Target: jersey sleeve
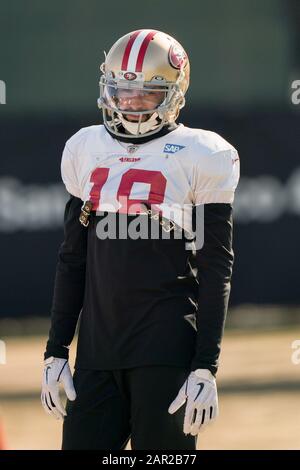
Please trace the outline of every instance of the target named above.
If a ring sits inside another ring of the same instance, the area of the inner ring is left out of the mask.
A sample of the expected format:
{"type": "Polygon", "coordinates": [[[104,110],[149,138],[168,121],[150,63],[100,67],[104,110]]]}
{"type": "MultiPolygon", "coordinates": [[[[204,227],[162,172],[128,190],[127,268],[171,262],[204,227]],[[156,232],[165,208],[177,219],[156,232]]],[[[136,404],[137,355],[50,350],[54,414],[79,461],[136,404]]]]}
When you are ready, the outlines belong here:
{"type": "Polygon", "coordinates": [[[81,198],[81,194],[78,182],[74,161],[75,157],[74,154],[70,148],[70,144],[67,142],[63,151],[61,163],[61,173],[62,179],[67,190],[70,194],[78,198],[81,198]]]}
{"type": "Polygon", "coordinates": [[[212,203],[232,203],[234,199],[234,195],[239,179],[240,170],[239,169],[239,159],[238,152],[233,147],[228,149],[215,152],[201,157],[197,161],[194,167],[193,184],[193,190],[194,204],[196,205],[212,203]]]}

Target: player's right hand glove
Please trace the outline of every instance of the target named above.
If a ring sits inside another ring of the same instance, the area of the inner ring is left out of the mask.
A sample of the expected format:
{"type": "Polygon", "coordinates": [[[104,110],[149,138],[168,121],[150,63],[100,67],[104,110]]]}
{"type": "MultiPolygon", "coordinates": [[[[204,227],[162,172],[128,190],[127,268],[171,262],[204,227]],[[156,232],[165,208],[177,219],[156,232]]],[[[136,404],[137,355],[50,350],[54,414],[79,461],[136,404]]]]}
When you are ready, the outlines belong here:
{"type": "Polygon", "coordinates": [[[74,388],[72,376],[68,362],[68,360],[51,356],[44,361],[45,366],[44,369],[42,387],[41,398],[42,404],[46,412],[58,419],[63,419],[67,414],[65,409],[61,402],[59,395],[59,383],[62,383],[69,400],[73,401],[76,397],[76,393],[74,388]]]}

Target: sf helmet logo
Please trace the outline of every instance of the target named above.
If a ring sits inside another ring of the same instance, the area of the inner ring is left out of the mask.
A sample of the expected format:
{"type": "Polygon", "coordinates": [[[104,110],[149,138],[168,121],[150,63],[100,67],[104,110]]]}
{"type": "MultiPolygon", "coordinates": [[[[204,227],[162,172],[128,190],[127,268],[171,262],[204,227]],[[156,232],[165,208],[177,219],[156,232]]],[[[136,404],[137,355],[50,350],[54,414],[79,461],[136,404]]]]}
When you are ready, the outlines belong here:
{"type": "Polygon", "coordinates": [[[184,50],[180,45],[175,43],[170,47],[169,54],[169,59],[170,63],[174,68],[179,69],[183,69],[187,61],[187,55],[184,50]]]}
{"type": "Polygon", "coordinates": [[[137,75],[135,73],[131,72],[127,72],[124,74],[124,78],[127,80],[131,81],[136,79],[137,77],[137,75]]]}

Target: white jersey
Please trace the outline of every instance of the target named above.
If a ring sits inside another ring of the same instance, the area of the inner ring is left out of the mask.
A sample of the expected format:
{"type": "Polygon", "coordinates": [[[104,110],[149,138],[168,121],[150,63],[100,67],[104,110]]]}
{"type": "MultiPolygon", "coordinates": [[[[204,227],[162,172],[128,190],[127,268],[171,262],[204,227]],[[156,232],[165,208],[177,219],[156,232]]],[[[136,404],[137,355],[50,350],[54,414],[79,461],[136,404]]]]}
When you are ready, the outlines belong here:
{"type": "Polygon", "coordinates": [[[232,203],[239,178],[239,159],[236,149],[215,132],[199,129],[192,129],[180,124],[176,129],[163,136],[142,144],[125,144],[112,137],[101,124],[81,129],[67,141],[63,154],[61,168],[62,178],[68,192],[84,201],[90,200],[93,204],[93,210],[100,211],[137,213],[139,205],[144,202],[159,209],[163,217],[170,219],[188,231],[192,231],[190,212],[186,209],[195,205],[214,203],[232,203]]]}

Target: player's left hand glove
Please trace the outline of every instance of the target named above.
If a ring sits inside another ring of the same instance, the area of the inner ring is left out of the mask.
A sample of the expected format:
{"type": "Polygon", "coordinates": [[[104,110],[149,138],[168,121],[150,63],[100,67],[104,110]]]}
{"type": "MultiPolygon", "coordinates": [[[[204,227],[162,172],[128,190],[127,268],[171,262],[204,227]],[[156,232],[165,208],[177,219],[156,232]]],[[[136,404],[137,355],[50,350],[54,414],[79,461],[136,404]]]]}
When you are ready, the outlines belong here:
{"type": "Polygon", "coordinates": [[[170,406],[168,411],[171,414],[175,413],[185,402],[186,404],[183,432],[186,434],[197,435],[207,425],[218,416],[218,399],[216,382],[215,378],[209,370],[205,369],[198,369],[195,371],[191,372],[189,376],[181,388],[177,396],[170,406]]]}
{"type": "Polygon", "coordinates": [[[68,362],[68,360],[51,356],[44,361],[45,365],[44,369],[42,387],[41,400],[44,408],[47,413],[52,415],[58,419],[63,419],[66,415],[66,411],[60,400],[59,393],[59,384],[62,383],[69,400],[73,401],[76,397],[76,393],[74,388],[72,376],[68,362]]]}

